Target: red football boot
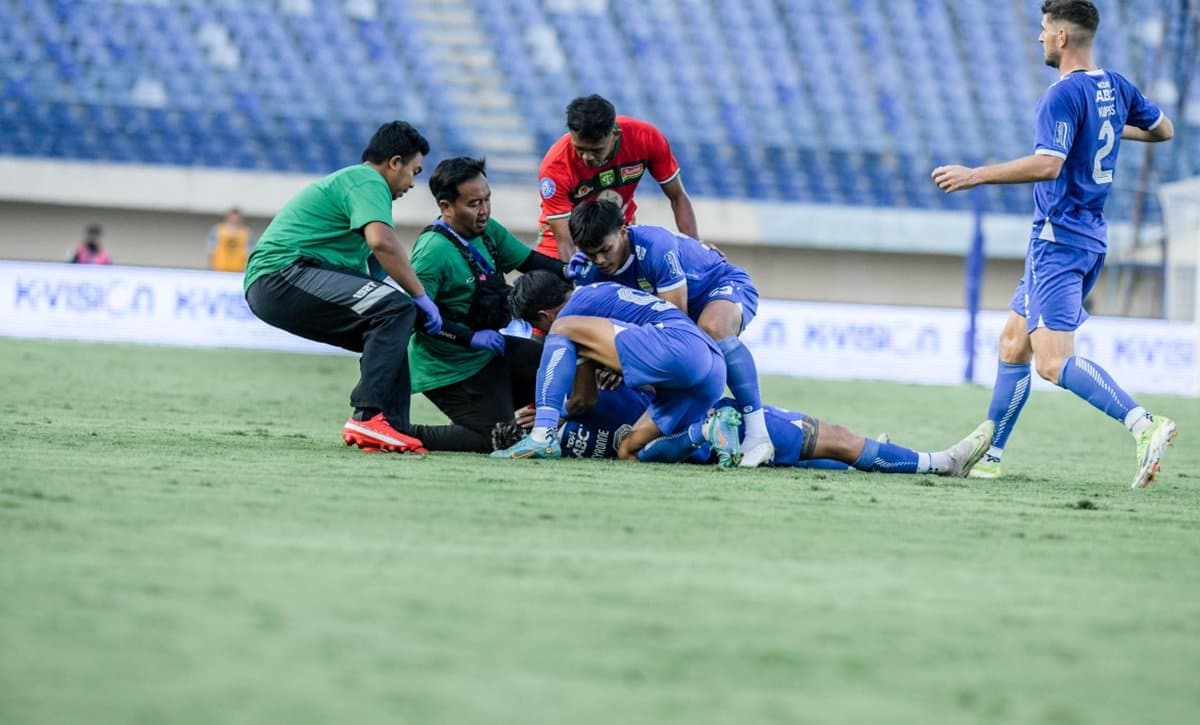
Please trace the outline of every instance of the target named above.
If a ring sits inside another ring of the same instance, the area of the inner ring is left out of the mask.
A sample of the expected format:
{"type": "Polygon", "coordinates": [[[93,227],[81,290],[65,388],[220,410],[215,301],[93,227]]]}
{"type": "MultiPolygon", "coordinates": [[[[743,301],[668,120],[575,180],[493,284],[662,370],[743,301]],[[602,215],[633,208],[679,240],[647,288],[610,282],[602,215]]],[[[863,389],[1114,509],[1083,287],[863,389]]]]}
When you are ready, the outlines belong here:
{"type": "Polygon", "coordinates": [[[429,453],[421,441],[398,431],[388,423],[383,414],[380,413],[365,421],[360,421],[353,418],[348,419],[343,428],[343,440],[347,446],[356,445],[365,452],[382,451],[425,454],[429,453]]]}

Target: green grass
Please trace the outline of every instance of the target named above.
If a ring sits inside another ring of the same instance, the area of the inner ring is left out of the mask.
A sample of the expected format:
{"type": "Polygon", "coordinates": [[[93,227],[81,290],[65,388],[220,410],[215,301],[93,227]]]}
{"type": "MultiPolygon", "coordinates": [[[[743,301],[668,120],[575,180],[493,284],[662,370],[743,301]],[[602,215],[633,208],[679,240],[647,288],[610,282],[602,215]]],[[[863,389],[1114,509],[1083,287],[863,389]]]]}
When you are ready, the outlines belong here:
{"type": "MultiPolygon", "coordinates": [[[[479,722],[550,723],[971,722],[1118,723],[1193,722],[1200,703],[1200,456],[1193,442],[1200,428],[1200,405],[1183,398],[1146,398],[1147,407],[1173,414],[1183,431],[1158,485],[1131,492],[1135,446],[1122,428],[1068,394],[1035,393],[1011,442],[1002,482],[779,470],[741,471],[587,462],[496,462],[468,455],[368,456],[340,445],[340,429],[357,366],[353,358],[0,340],[0,723],[479,722]]],[[[944,447],[969,431],[986,407],[988,390],[773,379],[765,382],[767,399],[924,449],[944,447]]],[[[420,399],[416,419],[437,420],[432,408],[420,399]]]]}

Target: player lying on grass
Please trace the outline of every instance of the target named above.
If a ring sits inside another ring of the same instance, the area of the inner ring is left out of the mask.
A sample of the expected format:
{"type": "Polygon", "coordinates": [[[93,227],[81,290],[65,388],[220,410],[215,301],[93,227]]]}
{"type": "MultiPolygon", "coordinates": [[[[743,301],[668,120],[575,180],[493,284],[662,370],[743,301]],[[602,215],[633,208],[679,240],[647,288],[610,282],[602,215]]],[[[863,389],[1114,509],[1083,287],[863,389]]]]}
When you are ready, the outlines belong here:
{"type": "Polygon", "coordinates": [[[576,288],[550,272],[534,271],[519,278],[512,288],[513,315],[547,331],[537,377],[535,420],[530,434],[507,448],[491,454],[503,458],[560,458],[561,448],[556,432],[577,375],[577,361],[581,358],[621,373],[628,385],[655,389],[655,397],[634,422],[616,450],[618,458],[635,459],[652,440],[687,431],[694,424],[700,423],[704,438],[713,445],[722,466],[736,466],[741,456],[737,427],[741,416],[729,407],[710,412],[725,389],[725,361],[716,343],[672,304],[638,290],[611,283],[599,283],[576,288]]]}
{"type": "MultiPolygon", "coordinates": [[[[823,422],[804,413],[765,405],[765,421],[776,451],[773,466],[836,469],[854,468],[865,471],[887,473],[929,473],[953,477],[965,477],[987,450],[992,438],[993,424],[989,421],[980,424],[971,434],[948,449],[934,452],[920,452],[890,442],[863,438],[844,426],[823,422]]],[[[597,390],[594,374],[581,365],[575,388],[567,405],[568,415],[559,428],[557,434],[564,457],[591,458],[613,458],[624,437],[652,400],[652,394],[622,385],[612,390],[597,390]]],[[[654,440],[642,449],[639,459],[646,462],[671,462],[712,463],[715,459],[701,424],[693,424],[682,432],[654,440]]],[[[493,436],[493,445],[500,448],[518,440],[523,432],[515,423],[498,426],[493,436]]],[[[718,407],[733,405],[732,398],[723,398],[716,403],[718,407]]]]}
{"type": "Polygon", "coordinates": [[[727,261],[719,252],[692,238],[658,226],[625,225],[621,209],[611,201],[597,200],[580,203],[570,217],[570,233],[581,254],[571,261],[579,284],[609,281],[653,294],[677,306],[717,343],[726,363],[727,384],[745,421],[742,467],[755,467],[769,462],[775,452],[766,428],[755,360],[738,337],[757,313],[758,293],[748,273],[727,261]]]}

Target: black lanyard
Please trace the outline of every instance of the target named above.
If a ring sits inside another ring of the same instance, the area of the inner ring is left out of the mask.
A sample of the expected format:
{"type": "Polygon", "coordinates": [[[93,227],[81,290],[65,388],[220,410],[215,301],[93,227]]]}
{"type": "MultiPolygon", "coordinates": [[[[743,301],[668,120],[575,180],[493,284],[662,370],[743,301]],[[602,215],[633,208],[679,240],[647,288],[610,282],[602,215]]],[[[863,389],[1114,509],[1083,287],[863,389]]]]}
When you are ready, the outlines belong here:
{"type": "Polygon", "coordinates": [[[443,229],[469,253],[486,275],[494,275],[496,270],[471,243],[466,240],[449,225],[443,221],[440,220],[434,223],[443,229]]]}

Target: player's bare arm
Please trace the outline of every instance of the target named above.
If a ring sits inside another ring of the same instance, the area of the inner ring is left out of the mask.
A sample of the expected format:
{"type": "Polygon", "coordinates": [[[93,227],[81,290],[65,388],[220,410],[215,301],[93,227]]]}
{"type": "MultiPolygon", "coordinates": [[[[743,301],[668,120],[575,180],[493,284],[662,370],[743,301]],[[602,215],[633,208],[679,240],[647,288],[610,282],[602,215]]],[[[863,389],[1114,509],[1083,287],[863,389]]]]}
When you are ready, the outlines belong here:
{"type": "Polygon", "coordinates": [[[688,288],[686,282],[685,283],[673,289],[657,293],[659,298],[671,303],[686,315],[688,312],[688,307],[687,303],[688,297],[688,288]]]}
{"type": "Polygon", "coordinates": [[[942,166],[933,170],[932,177],[939,188],[948,193],[970,189],[980,185],[991,184],[1009,184],[1026,183],[1057,179],[1064,163],[1064,158],[1047,154],[1034,154],[1007,162],[971,168],[959,165],[942,166]]]}
{"type": "Polygon", "coordinates": [[[1174,135],[1174,127],[1170,119],[1164,115],[1158,123],[1151,128],[1145,130],[1129,125],[1125,125],[1122,132],[1122,139],[1151,143],[1163,142],[1172,139],[1174,135]]]}
{"type": "Polygon", "coordinates": [[[392,227],[382,222],[371,222],[364,227],[363,231],[368,245],[384,270],[412,297],[424,295],[424,289],[410,263],[409,259],[392,227]]]}
{"type": "Polygon", "coordinates": [[[663,192],[668,198],[672,208],[677,230],[682,233],[695,239],[700,239],[698,228],[693,207],[684,187],[680,175],[676,174],[674,178],[662,185],[663,192]]]}
{"type": "Polygon", "coordinates": [[[590,360],[581,360],[577,366],[571,394],[566,403],[566,411],[568,415],[580,415],[594,407],[599,399],[597,381],[597,365],[590,360]]]}
{"type": "Polygon", "coordinates": [[[570,216],[556,219],[548,219],[547,222],[554,236],[557,243],[557,251],[559,259],[564,263],[569,262],[577,250],[570,233],[569,224],[570,216]]]}

